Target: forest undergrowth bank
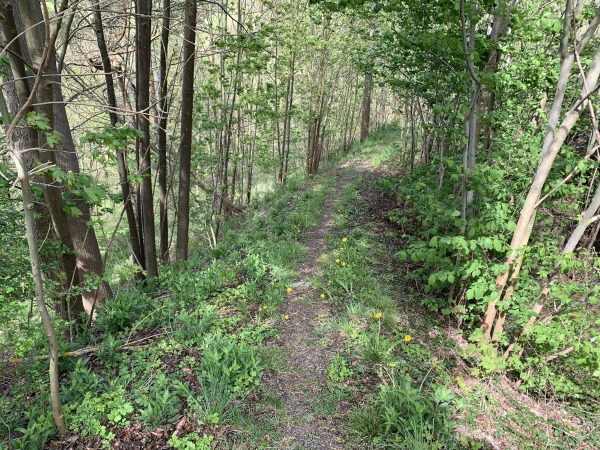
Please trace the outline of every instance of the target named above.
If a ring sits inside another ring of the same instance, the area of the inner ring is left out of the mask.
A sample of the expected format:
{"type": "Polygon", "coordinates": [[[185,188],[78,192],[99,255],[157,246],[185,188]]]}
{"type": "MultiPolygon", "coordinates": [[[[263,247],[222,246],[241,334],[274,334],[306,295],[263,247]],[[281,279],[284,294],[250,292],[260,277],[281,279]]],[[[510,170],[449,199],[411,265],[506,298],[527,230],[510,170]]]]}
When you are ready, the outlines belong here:
{"type": "MultiPolygon", "coordinates": [[[[93,327],[77,335],[77,340],[61,343],[61,352],[76,350],[73,356],[59,358],[60,389],[68,435],[58,441],[47,394],[47,361],[26,360],[2,366],[0,409],[2,413],[2,448],[26,449],[43,448],[163,448],[166,444],[173,448],[256,448],[267,446],[278,432],[272,417],[256,418],[246,410],[265,371],[281,358],[281,350],[264,340],[278,335],[275,323],[283,320],[278,310],[293,279],[296,265],[307,250],[297,240],[316,221],[325,197],[325,187],[334,180],[324,179],[307,187],[302,180],[291,180],[285,188],[265,197],[264,202],[255,205],[254,219],[240,222],[213,250],[196,253],[189,261],[165,267],[158,283],[123,286],[98,314],[93,327]]],[[[44,354],[45,348],[42,340],[30,354],[44,354]]]]}

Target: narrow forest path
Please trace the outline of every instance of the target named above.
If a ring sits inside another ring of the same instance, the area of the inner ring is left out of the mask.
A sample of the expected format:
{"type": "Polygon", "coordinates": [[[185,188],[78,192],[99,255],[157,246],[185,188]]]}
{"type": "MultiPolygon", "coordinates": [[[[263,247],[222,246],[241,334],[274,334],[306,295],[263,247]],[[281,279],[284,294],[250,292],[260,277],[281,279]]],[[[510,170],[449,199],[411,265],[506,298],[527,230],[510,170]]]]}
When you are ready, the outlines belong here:
{"type": "Polygon", "coordinates": [[[340,337],[335,334],[326,335],[318,331],[319,327],[327,323],[332,317],[332,309],[320,296],[320,292],[311,286],[310,279],[320,275],[320,259],[326,248],[326,237],[332,230],[336,207],[340,201],[339,194],[360,174],[369,171],[370,163],[364,160],[352,159],[331,170],[333,174],[327,175],[338,178],[336,185],[328,192],[317,224],[306,232],[301,241],[308,249],[307,255],[299,266],[299,277],[286,297],[286,301],[281,311],[290,318],[282,323],[280,344],[283,348],[286,359],[287,370],[265,381],[267,389],[282,400],[287,411],[287,419],[284,423],[283,436],[280,449],[346,449],[343,434],[343,419],[335,415],[320,413],[318,409],[320,395],[327,390],[327,369],[340,347],[339,342],[340,337]]]}

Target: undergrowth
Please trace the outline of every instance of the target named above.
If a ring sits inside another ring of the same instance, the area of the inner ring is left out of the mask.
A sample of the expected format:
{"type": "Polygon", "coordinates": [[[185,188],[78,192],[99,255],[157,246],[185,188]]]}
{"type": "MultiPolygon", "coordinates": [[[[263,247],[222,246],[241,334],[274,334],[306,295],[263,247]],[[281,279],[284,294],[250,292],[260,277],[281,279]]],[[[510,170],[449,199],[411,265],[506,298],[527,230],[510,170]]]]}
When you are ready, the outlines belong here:
{"type": "MultiPolygon", "coordinates": [[[[163,267],[157,288],[129,282],[121,287],[115,297],[99,310],[93,328],[80,334],[76,342],[62,344],[64,350],[88,349],[83,355],[60,358],[61,396],[69,434],[81,445],[91,444],[111,448],[124,441],[142,444],[149,433],[173,449],[208,449],[217,444],[261,446],[264,436],[277,431],[246,413],[244,401],[258,386],[265,370],[270,367],[277,352],[268,342],[276,334],[277,311],[295,274],[294,267],[306,250],[298,241],[304,230],[314,225],[324,200],[326,185],[318,180],[305,187],[297,180],[255,204],[251,219],[235,222],[215,249],[194,254],[187,262],[163,267]]],[[[47,361],[28,362],[3,368],[0,396],[0,448],[25,449],[41,448],[57,437],[47,394],[47,361]]],[[[42,339],[31,345],[24,357],[45,353],[42,339]]]]}

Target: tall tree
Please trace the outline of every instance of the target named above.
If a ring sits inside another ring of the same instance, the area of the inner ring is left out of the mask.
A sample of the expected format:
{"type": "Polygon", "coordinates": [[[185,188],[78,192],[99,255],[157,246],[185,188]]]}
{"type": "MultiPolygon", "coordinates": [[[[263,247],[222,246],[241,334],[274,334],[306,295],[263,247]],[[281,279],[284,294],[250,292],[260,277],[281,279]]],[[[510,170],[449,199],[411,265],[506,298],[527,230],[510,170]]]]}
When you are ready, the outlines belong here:
{"type": "Polygon", "coordinates": [[[161,37],[160,44],[160,62],[159,113],[158,136],[158,175],[160,219],[160,260],[163,265],[169,263],[169,250],[168,203],[167,168],[167,128],[169,112],[168,93],[168,80],[167,73],[171,15],[171,4],[170,0],[163,0],[161,37]]]}
{"type": "Polygon", "coordinates": [[[184,32],[183,55],[183,71],[181,113],[181,139],[179,152],[180,156],[179,175],[178,212],[177,240],[176,245],[176,258],[178,262],[188,259],[189,227],[189,218],[190,210],[189,206],[192,144],[192,128],[194,93],[194,73],[196,28],[197,0],[186,0],[185,7],[184,32]]]}
{"type": "MultiPolygon", "coordinates": [[[[93,4],[94,12],[94,25],[97,42],[101,58],[102,68],[104,73],[109,111],[108,112],[111,125],[115,129],[119,124],[119,119],[117,113],[117,105],[116,94],[114,86],[112,65],[106,42],[99,0],[94,0],[93,4]]],[[[125,152],[117,150],[116,155],[118,166],[119,181],[124,201],[124,206],[126,214],[129,231],[129,238],[134,262],[138,263],[143,260],[142,253],[137,231],[137,222],[133,205],[133,194],[129,180],[129,168],[125,152]]]]}
{"type": "Polygon", "coordinates": [[[146,275],[149,280],[158,276],[158,268],[156,254],[156,246],[154,216],[154,208],[151,169],[151,159],[150,110],[151,46],[151,0],[137,0],[136,5],[136,36],[135,40],[136,56],[136,98],[137,124],[142,136],[136,140],[137,150],[139,157],[139,173],[142,178],[140,190],[140,206],[143,228],[142,232],[146,275]]]}
{"type": "MultiPolygon", "coordinates": [[[[364,142],[368,138],[370,126],[371,108],[373,84],[373,72],[372,68],[374,61],[372,54],[371,54],[367,63],[369,67],[368,68],[364,78],[363,99],[361,114],[361,121],[360,142],[364,142]]],[[[376,30],[375,23],[374,23],[371,24],[369,35],[371,41],[376,30]]]]}
{"type": "MultiPolygon", "coordinates": [[[[24,104],[30,92],[30,85],[27,81],[26,67],[30,58],[34,58],[42,49],[50,28],[44,29],[41,9],[37,2],[18,2],[6,0],[2,2],[4,14],[1,21],[4,36],[10,44],[10,53],[11,67],[20,104],[24,104]],[[19,38],[21,24],[29,23],[30,29],[23,27],[26,45],[22,45],[19,38]],[[35,42],[33,52],[28,49],[31,42],[35,42]],[[30,19],[26,14],[35,14],[30,19]]],[[[63,137],[56,143],[51,155],[58,167],[65,172],[80,173],[79,162],[64,104],[60,78],[56,73],[56,63],[54,47],[50,51],[49,71],[46,75],[48,98],[48,107],[44,112],[52,123],[52,127],[63,137]],[[49,97],[50,91],[54,97],[49,97]]],[[[103,276],[103,267],[95,231],[88,224],[91,219],[90,209],[84,199],[74,195],[73,199],[79,212],[79,218],[73,215],[66,218],[73,245],[77,249],[76,260],[79,280],[88,275],[103,276]]],[[[102,281],[97,290],[85,290],[82,295],[88,312],[94,302],[102,303],[105,298],[113,295],[107,281],[102,281]]],[[[30,138],[35,139],[30,132],[30,138]]]]}
{"type": "MultiPolygon", "coordinates": [[[[19,2],[19,10],[24,29],[27,46],[33,67],[37,74],[36,82],[30,93],[28,100],[21,108],[28,109],[34,96],[36,102],[35,113],[39,116],[38,134],[37,141],[39,148],[40,161],[50,167],[57,165],[57,153],[55,147],[58,136],[54,129],[54,110],[53,106],[54,94],[50,69],[57,35],[57,29],[51,31],[47,12],[46,10],[43,23],[45,28],[43,35],[40,29],[40,23],[38,19],[38,10],[34,1],[29,0],[19,2]]],[[[63,302],[61,310],[64,317],[68,319],[81,319],[81,313],[84,309],[80,293],[71,294],[71,289],[82,284],[82,278],[77,266],[76,249],[72,233],[69,225],[63,198],[64,186],[59,179],[55,179],[51,172],[45,171],[43,175],[43,182],[44,193],[55,233],[65,249],[60,259],[62,269],[66,276],[66,294],[63,298],[63,302]]],[[[66,9],[67,2],[63,1],[61,13],[66,9]]]]}

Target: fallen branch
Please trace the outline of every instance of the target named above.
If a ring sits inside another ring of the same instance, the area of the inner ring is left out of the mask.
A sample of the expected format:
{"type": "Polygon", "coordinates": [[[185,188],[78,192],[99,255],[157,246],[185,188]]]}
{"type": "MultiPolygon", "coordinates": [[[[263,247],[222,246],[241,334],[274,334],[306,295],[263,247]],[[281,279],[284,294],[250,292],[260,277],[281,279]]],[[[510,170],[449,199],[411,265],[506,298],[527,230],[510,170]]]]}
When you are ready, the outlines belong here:
{"type": "MultiPolygon", "coordinates": [[[[92,346],[69,352],[59,353],[58,357],[78,357],[97,352],[101,348],[98,346],[92,346]]],[[[39,361],[49,359],[52,355],[39,355],[39,356],[15,358],[2,362],[2,364],[19,364],[25,362],[39,361]]],[[[124,343],[124,344],[113,349],[114,350],[126,350],[134,348],[144,348],[149,346],[151,344],[138,345],[134,345],[152,338],[166,333],[159,333],[161,334],[146,337],[136,341],[124,343]]]]}

